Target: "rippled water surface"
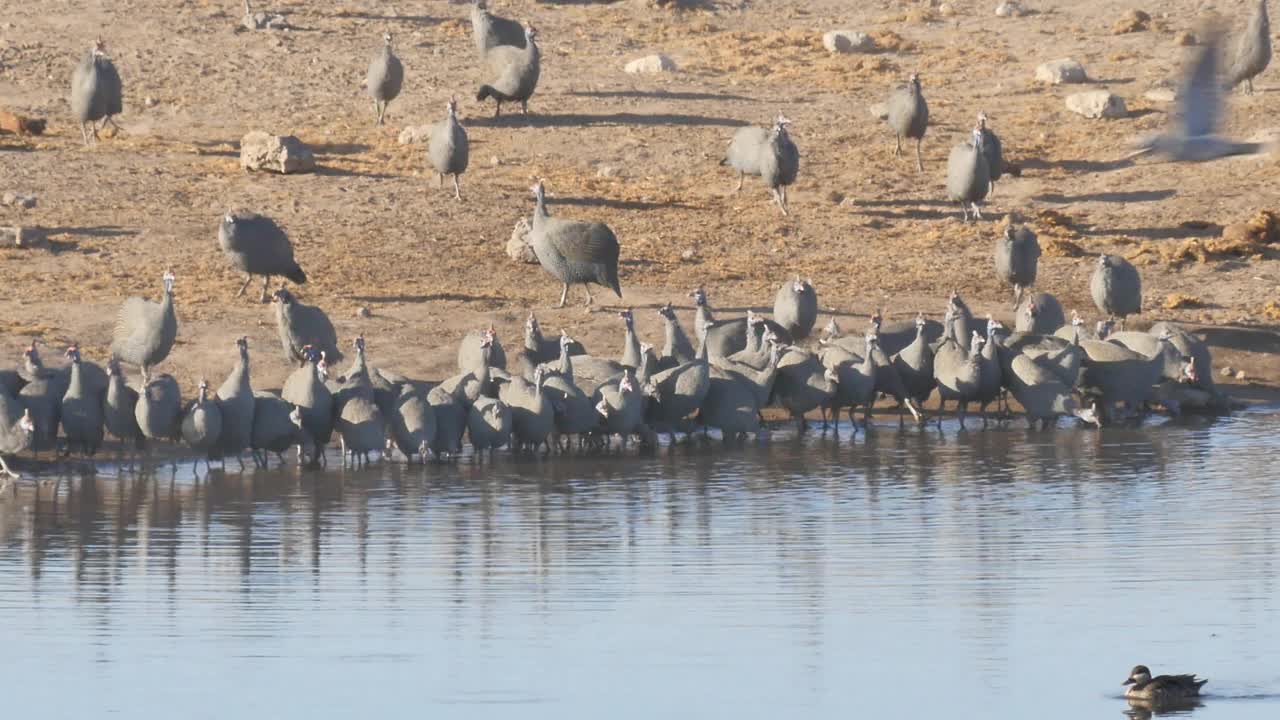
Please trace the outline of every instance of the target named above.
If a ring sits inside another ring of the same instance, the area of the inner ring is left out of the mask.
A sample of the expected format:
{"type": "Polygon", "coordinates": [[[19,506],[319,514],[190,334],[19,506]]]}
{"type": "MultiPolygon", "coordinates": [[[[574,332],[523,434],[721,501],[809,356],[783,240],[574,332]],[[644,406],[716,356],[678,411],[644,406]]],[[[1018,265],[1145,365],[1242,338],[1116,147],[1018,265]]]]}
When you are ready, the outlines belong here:
{"type": "Polygon", "coordinates": [[[1196,672],[1212,678],[1196,718],[1280,718],[1280,416],[1252,412],[1228,420],[1102,431],[877,432],[868,437],[778,436],[763,444],[664,447],[651,456],[532,459],[410,468],[390,463],[359,472],[214,472],[195,483],[189,469],[119,476],[111,469],[23,486],[0,502],[0,669],[5,717],[406,717],[1123,718],[1120,681],[1140,661],[1158,672],[1196,672]]]}

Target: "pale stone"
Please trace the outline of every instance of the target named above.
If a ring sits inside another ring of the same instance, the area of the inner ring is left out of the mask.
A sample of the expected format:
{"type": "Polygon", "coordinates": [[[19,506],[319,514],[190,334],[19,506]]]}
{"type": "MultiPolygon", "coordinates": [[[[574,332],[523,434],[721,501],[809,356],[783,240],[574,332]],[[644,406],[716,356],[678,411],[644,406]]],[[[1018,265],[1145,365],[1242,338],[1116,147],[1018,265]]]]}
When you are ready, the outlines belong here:
{"type": "Polygon", "coordinates": [[[244,136],[241,141],[240,163],[242,168],[249,170],[266,170],[287,174],[313,171],[316,166],[314,155],[307,146],[294,136],[276,136],[260,131],[252,131],[244,136]]]}
{"type": "Polygon", "coordinates": [[[881,102],[880,103],[876,103],[869,106],[869,110],[872,116],[880,120],[887,120],[888,114],[887,103],[881,102]]]}
{"type": "Polygon", "coordinates": [[[1027,14],[1027,10],[1019,3],[1013,0],[1009,0],[999,4],[995,10],[995,15],[999,17],[1021,17],[1027,14]]]}
{"type": "Polygon", "coordinates": [[[823,46],[830,53],[868,53],[875,52],[877,48],[873,38],[862,32],[850,30],[834,30],[823,34],[823,46]]]}
{"type": "Polygon", "coordinates": [[[674,72],[677,68],[675,62],[666,55],[656,54],[634,60],[626,64],[625,69],[627,73],[637,74],[642,73],[651,73],[674,72]]]}
{"type": "Polygon", "coordinates": [[[424,143],[428,141],[433,126],[427,123],[426,125],[410,126],[403,128],[398,138],[399,144],[403,145],[424,143]]]}
{"type": "Polygon", "coordinates": [[[1084,67],[1077,61],[1070,59],[1060,59],[1044,63],[1037,67],[1035,73],[1035,79],[1040,82],[1053,85],[1062,84],[1074,84],[1085,83],[1088,79],[1084,67]]]}
{"type": "Polygon", "coordinates": [[[1066,105],[1069,110],[1085,117],[1093,119],[1106,118],[1106,119],[1127,117],[1127,110],[1123,99],[1105,90],[1093,90],[1069,95],[1066,99],[1066,105]]]}
{"type": "Polygon", "coordinates": [[[513,261],[534,264],[539,262],[536,255],[528,242],[528,236],[531,229],[528,220],[522,217],[516,223],[506,247],[507,254],[513,261]]]}

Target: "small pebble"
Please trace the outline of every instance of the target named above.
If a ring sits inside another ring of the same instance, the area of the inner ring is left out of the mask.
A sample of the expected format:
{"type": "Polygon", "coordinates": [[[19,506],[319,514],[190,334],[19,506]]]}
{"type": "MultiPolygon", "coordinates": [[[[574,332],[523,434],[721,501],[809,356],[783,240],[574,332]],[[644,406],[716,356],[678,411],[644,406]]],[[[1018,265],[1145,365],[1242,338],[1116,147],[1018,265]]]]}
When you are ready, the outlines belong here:
{"type": "Polygon", "coordinates": [[[1242,381],[1246,379],[1246,373],[1242,370],[1240,370],[1235,373],[1235,379],[1242,381]]]}
{"type": "Polygon", "coordinates": [[[144,99],[144,104],[147,108],[154,107],[158,104],[158,101],[154,98],[150,96],[146,96],[144,99]]]}
{"type": "Polygon", "coordinates": [[[685,249],[681,254],[681,259],[684,261],[692,261],[695,256],[694,249],[685,249]]]}
{"type": "Polygon", "coordinates": [[[1221,376],[1226,377],[1230,377],[1234,375],[1235,371],[1231,366],[1224,366],[1220,372],[1221,376]]]}
{"type": "Polygon", "coordinates": [[[370,318],[372,314],[368,307],[364,306],[359,306],[356,311],[355,314],[357,318],[370,318]]]}
{"type": "Polygon", "coordinates": [[[496,167],[502,164],[502,161],[496,156],[492,156],[490,159],[490,165],[496,167]]]}

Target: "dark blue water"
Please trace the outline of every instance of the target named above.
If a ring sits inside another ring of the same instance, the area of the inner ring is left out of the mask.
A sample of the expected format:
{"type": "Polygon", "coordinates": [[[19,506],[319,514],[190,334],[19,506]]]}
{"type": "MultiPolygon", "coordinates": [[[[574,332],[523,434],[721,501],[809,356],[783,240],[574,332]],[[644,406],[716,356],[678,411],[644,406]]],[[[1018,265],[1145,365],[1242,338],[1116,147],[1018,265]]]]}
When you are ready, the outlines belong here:
{"type": "Polygon", "coordinates": [[[1280,417],[1252,412],[1224,420],[1132,429],[934,433],[884,427],[869,438],[776,435],[769,443],[663,448],[651,456],[506,460],[483,466],[376,466],[360,472],[215,472],[196,483],[187,470],[45,477],[0,501],[0,667],[5,717],[407,717],[748,717],[1117,718],[1128,709],[1119,686],[1133,664],[1209,676],[1208,697],[1194,715],[1205,720],[1280,717],[1280,472],[1280,417]]]}

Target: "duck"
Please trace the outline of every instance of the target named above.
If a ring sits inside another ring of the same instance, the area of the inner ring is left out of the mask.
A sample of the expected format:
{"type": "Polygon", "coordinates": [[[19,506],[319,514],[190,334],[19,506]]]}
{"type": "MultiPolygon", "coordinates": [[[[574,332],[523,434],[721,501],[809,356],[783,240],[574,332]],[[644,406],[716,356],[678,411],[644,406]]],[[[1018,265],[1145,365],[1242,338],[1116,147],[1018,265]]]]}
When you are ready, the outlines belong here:
{"type": "Polygon", "coordinates": [[[1195,674],[1163,675],[1152,677],[1150,670],[1144,665],[1136,665],[1122,685],[1128,686],[1125,693],[1127,699],[1144,701],[1154,703],[1175,703],[1199,697],[1201,687],[1209,681],[1205,679],[1198,679],[1195,674]]]}

